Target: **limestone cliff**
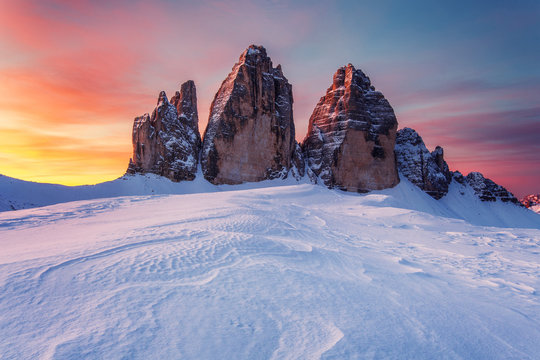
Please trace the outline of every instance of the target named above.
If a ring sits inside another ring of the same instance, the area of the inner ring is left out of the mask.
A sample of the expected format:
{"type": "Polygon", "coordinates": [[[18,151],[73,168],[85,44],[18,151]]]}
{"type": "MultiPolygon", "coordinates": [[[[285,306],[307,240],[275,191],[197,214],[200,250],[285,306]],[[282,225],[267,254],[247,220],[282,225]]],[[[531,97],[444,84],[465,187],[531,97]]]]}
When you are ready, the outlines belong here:
{"type": "Polygon", "coordinates": [[[181,86],[181,90],[171,99],[173,103],[169,102],[164,91],[159,94],[157,105],[151,116],[148,114],[135,118],[132,131],[133,154],[127,172],[132,174],[137,173],[152,173],[164,176],[174,181],[193,180],[197,172],[198,156],[201,142],[198,127],[196,92],[195,87],[192,81],[188,81],[181,86]]]}
{"type": "MultiPolygon", "coordinates": [[[[216,94],[211,106],[209,120],[205,132],[201,157],[202,170],[206,179],[215,184],[236,184],[244,182],[251,182],[282,177],[286,177],[294,163],[301,164],[298,160],[301,156],[296,145],[292,106],[293,104],[292,87],[283,74],[281,66],[273,67],[264,47],[252,45],[244,51],[216,94]]],[[[296,169],[303,174],[304,169],[296,169]]]]}
{"type": "Polygon", "coordinates": [[[361,70],[357,70],[351,64],[338,69],[333,78],[333,83],[318,103],[309,120],[308,133],[302,144],[308,168],[330,188],[334,187],[349,191],[364,192],[371,190],[393,187],[399,182],[394,153],[397,120],[392,108],[381,92],[375,90],[368,77],[361,70]]]}

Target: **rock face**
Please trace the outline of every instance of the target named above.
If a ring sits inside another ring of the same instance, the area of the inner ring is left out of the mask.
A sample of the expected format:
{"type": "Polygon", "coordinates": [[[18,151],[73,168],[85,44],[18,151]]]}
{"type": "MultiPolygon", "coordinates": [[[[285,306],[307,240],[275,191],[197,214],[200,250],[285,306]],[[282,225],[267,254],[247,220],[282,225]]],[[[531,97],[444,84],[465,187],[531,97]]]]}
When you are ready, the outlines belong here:
{"type": "Polygon", "coordinates": [[[442,148],[437,146],[433,152],[429,152],[420,136],[415,130],[408,128],[404,128],[397,132],[395,149],[397,164],[399,172],[415,185],[434,198],[439,199],[447,194],[449,185],[452,179],[452,175],[447,164],[444,159],[444,153],[442,148]]]}
{"type": "Polygon", "coordinates": [[[195,134],[196,138],[197,154],[202,144],[198,123],[198,116],[197,103],[196,88],[193,81],[189,80],[182,84],[180,91],[176,91],[175,95],[172,97],[170,102],[176,109],[181,124],[190,128],[191,130],[190,135],[195,134]]]}
{"type": "Polygon", "coordinates": [[[535,212],[540,214],[540,194],[532,194],[526,196],[522,199],[520,201],[525,207],[530,209],[535,212]]]}
{"type": "Polygon", "coordinates": [[[211,105],[208,125],[205,131],[201,156],[201,164],[205,178],[213,184],[236,184],[244,182],[251,182],[287,176],[290,169],[296,164],[298,173],[303,174],[301,155],[296,143],[292,107],[293,102],[292,87],[284,76],[280,64],[274,69],[264,47],[252,45],[241,54],[231,72],[223,82],[211,105]]]}
{"type": "Polygon", "coordinates": [[[193,180],[196,174],[201,140],[198,128],[198,121],[196,91],[193,81],[189,81],[181,85],[181,91],[176,93],[169,103],[164,90],[159,95],[157,105],[150,117],[148,114],[135,118],[132,132],[133,154],[127,172],[132,174],[137,173],[152,173],[167,177],[174,181],[193,180]]]}
{"type": "Polygon", "coordinates": [[[532,195],[528,195],[521,199],[520,201],[525,207],[529,208],[533,206],[540,205],[540,194],[530,194],[532,195]]]}
{"type": "Polygon", "coordinates": [[[393,187],[399,182],[394,153],[394,148],[397,125],[397,120],[392,108],[381,92],[375,90],[367,76],[361,70],[357,70],[351,64],[338,69],[333,78],[333,83],[318,103],[309,120],[308,131],[302,145],[308,166],[315,176],[319,177],[328,187],[357,192],[393,187]]]}
{"type": "Polygon", "coordinates": [[[465,178],[466,183],[473,188],[476,195],[483,201],[495,201],[498,199],[504,202],[510,202],[521,205],[517,198],[513,197],[515,196],[502,186],[497,184],[491,180],[484,177],[481,173],[477,172],[470,172],[465,178]]]}
{"type": "Polygon", "coordinates": [[[448,193],[450,183],[454,180],[459,184],[471,187],[476,195],[483,201],[495,201],[498,199],[505,202],[511,202],[519,205],[518,200],[508,191],[505,188],[486,178],[480,172],[471,172],[467,176],[463,176],[460,172],[450,172],[447,164],[444,159],[444,153],[442,148],[437,146],[434,151],[430,153],[426,147],[422,139],[415,130],[408,128],[404,128],[397,132],[395,152],[400,174],[404,176],[410,181],[435,199],[439,199],[448,193]]]}

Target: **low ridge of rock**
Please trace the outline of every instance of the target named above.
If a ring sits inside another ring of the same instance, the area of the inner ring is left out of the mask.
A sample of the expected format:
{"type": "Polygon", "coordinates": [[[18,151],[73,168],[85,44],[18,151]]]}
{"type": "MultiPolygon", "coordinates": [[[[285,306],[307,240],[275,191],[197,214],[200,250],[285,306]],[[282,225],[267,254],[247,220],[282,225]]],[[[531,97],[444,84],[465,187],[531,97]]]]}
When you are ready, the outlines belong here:
{"type": "Polygon", "coordinates": [[[394,153],[394,149],[397,121],[392,108],[381,92],[375,90],[368,77],[360,70],[356,70],[352,64],[338,69],[334,75],[332,84],[316,106],[309,120],[308,131],[302,145],[309,170],[329,187],[350,191],[361,192],[392,187],[399,183],[394,153]]]}
{"type": "Polygon", "coordinates": [[[197,105],[195,85],[191,80],[181,85],[181,90],[171,99],[173,103],[169,102],[164,91],[160,92],[157,104],[151,116],[148,114],[135,118],[132,132],[133,154],[128,167],[127,173],[133,174],[138,173],[152,173],[166,177],[174,181],[193,180],[196,175],[201,140],[198,128],[198,122],[197,105]]]}
{"type": "Polygon", "coordinates": [[[399,173],[406,177],[408,180],[434,198],[439,199],[448,193],[448,188],[452,179],[452,175],[444,158],[444,152],[442,148],[437,146],[434,151],[430,153],[419,134],[414,130],[410,128],[404,128],[397,132],[395,151],[399,173]]]}
{"type": "Polygon", "coordinates": [[[535,212],[540,214],[540,194],[532,194],[526,196],[520,200],[521,204],[522,204],[527,208],[535,212]]]}
{"type": "Polygon", "coordinates": [[[293,105],[292,86],[284,76],[280,64],[275,69],[264,47],[252,45],[244,51],[216,94],[211,106],[209,120],[204,136],[201,157],[201,163],[204,176],[210,182],[216,184],[234,184],[286,177],[293,166],[301,177],[304,174],[302,156],[296,144],[292,105],[293,105]]]}
{"type": "Polygon", "coordinates": [[[540,205],[540,194],[531,194],[522,198],[520,201],[525,207],[529,208],[533,206],[540,205]]]}
{"type": "Polygon", "coordinates": [[[470,172],[465,178],[467,184],[471,186],[477,196],[483,201],[493,201],[500,200],[504,202],[510,202],[518,205],[522,205],[515,196],[505,188],[489,179],[484,177],[481,173],[477,172],[470,172]]]}

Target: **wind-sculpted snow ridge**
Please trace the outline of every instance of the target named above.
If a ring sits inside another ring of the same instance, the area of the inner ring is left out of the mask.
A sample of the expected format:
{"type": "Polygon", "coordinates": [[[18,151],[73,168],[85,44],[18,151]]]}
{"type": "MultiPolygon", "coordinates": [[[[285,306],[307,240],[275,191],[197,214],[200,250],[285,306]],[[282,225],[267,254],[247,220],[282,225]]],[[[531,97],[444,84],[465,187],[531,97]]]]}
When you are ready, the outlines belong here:
{"type": "Polygon", "coordinates": [[[493,222],[520,222],[529,229],[475,226],[450,216],[464,198],[475,196],[471,189],[450,185],[449,194],[437,202],[404,178],[397,187],[362,195],[335,191],[309,184],[204,194],[125,197],[67,203],[36,209],[0,213],[0,353],[3,359],[255,359],[446,358],[479,359],[535,359],[540,352],[540,302],[539,298],[540,226],[536,213],[498,201],[487,203],[477,200],[467,211],[486,222],[494,216],[480,215],[486,206],[510,210],[499,211],[507,218],[493,222]],[[457,190],[466,192],[460,197],[452,196],[457,190]],[[413,203],[415,210],[405,208],[413,203]]]}

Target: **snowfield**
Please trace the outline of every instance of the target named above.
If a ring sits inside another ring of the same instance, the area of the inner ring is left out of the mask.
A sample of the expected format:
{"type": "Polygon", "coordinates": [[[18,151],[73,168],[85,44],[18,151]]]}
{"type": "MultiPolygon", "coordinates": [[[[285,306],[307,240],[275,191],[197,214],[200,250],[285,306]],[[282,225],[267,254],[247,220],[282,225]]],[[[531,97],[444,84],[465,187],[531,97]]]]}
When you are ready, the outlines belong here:
{"type": "MultiPolygon", "coordinates": [[[[39,208],[0,212],[0,359],[356,359],[360,358],[425,359],[537,359],[540,353],[540,215],[510,204],[477,202],[468,188],[452,184],[449,195],[437,202],[404,179],[396,188],[359,195],[330,190],[318,185],[302,184],[241,190],[236,187],[211,188],[213,192],[178,195],[142,195],[78,201],[39,208]]],[[[136,177],[124,181],[147,181],[136,177]]]]}

